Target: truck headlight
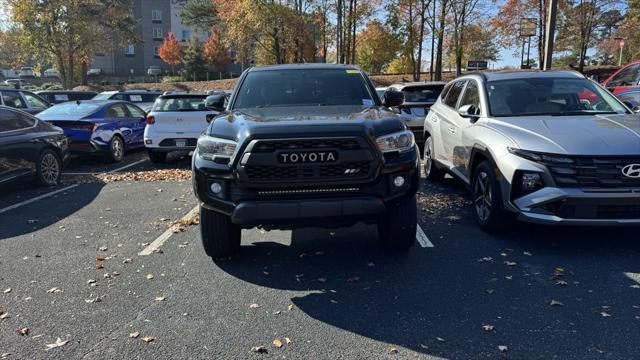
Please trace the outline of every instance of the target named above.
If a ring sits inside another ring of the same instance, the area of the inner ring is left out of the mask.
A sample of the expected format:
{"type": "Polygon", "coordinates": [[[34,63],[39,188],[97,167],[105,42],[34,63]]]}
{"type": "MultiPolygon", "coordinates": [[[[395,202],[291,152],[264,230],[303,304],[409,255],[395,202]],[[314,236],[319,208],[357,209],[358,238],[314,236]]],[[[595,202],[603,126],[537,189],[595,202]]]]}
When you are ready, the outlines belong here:
{"type": "Polygon", "coordinates": [[[376,141],[378,147],[382,153],[395,152],[406,152],[411,150],[415,145],[415,141],[413,133],[410,131],[405,130],[400,132],[382,136],[377,138],[376,141]]]}
{"type": "Polygon", "coordinates": [[[234,153],[237,146],[237,142],[225,139],[213,137],[207,135],[203,135],[198,139],[197,146],[198,154],[202,159],[208,160],[215,161],[215,158],[220,157],[230,158],[234,153]]]}

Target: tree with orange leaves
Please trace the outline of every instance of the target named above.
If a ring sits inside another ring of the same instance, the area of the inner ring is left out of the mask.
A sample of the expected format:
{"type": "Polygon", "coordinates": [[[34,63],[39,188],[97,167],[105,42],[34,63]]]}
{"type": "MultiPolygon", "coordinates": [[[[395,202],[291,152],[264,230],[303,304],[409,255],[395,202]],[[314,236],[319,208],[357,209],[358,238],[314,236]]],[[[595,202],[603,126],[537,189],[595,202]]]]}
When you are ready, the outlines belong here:
{"type": "Polygon", "coordinates": [[[174,36],[172,32],[169,32],[166,38],[158,50],[158,54],[163,61],[171,66],[172,74],[174,73],[174,66],[182,62],[183,54],[183,50],[181,45],[174,36]]]}
{"type": "Polygon", "coordinates": [[[209,37],[204,45],[204,56],[208,63],[212,66],[219,71],[223,71],[225,67],[229,62],[231,60],[229,56],[229,49],[227,45],[222,41],[220,32],[218,29],[214,29],[211,36],[209,37]]]}

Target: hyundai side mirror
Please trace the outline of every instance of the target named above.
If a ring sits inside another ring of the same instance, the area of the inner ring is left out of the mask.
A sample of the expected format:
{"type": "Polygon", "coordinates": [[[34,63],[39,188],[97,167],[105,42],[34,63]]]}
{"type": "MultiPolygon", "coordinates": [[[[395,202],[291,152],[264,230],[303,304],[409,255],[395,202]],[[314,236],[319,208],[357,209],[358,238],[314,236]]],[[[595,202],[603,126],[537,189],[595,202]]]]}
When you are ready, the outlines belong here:
{"type": "Polygon", "coordinates": [[[220,94],[214,94],[216,95],[211,95],[206,98],[204,102],[205,107],[210,110],[215,111],[221,112],[225,110],[225,102],[226,98],[224,95],[220,94]]]}
{"type": "Polygon", "coordinates": [[[458,110],[458,114],[463,117],[471,119],[472,121],[476,121],[480,116],[480,109],[474,105],[470,104],[469,104],[461,106],[458,110]]]}
{"type": "Polygon", "coordinates": [[[386,90],[383,96],[383,105],[390,108],[395,107],[401,105],[404,101],[404,94],[398,91],[394,91],[386,90]]]}

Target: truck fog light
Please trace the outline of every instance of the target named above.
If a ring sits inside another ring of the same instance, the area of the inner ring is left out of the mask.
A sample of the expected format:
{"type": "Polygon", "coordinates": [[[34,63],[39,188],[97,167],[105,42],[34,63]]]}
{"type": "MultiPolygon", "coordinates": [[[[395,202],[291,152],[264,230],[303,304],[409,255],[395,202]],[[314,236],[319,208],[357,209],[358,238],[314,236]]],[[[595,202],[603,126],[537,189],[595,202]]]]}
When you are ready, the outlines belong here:
{"type": "Polygon", "coordinates": [[[145,139],[145,144],[149,145],[153,143],[154,142],[150,139],[145,139]]]}
{"type": "Polygon", "coordinates": [[[221,192],[222,188],[222,187],[219,183],[215,182],[213,183],[212,183],[210,187],[211,191],[215,194],[219,194],[221,192]]]}
{"type": "Polygon", "coordinates": [[[526,172],[522,174],[522,190],[525,191],[533,191],[541,187],[542,183],[542,181],[539,173],[533,172],[526,172]]]}
{"type": "Polygon", "coordinates": [[[404,177],[402,176],[396,176],[394,179],[394,185],[397,187],[402,187],[404,185],[405,181],[404,177]]]}

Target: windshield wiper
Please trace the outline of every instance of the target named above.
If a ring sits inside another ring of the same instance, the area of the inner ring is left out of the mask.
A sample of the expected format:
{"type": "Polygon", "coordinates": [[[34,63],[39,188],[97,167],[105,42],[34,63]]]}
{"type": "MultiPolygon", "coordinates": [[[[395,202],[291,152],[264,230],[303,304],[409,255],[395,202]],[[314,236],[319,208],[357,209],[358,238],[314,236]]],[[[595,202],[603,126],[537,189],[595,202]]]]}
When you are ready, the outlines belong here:
{"type": "Polygon", "coordinates": [[[564,111],[560,112],[550,113],[551,116],[563,116],[582,115],[591,115],[612,114],[616,114],[616,112],[614,111],[591,111],[577,110],[575,111],[564,111]]]}

